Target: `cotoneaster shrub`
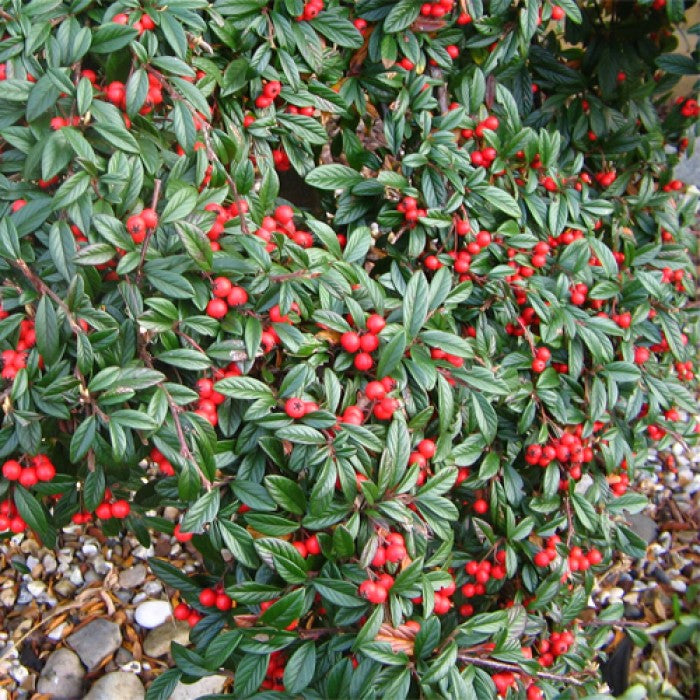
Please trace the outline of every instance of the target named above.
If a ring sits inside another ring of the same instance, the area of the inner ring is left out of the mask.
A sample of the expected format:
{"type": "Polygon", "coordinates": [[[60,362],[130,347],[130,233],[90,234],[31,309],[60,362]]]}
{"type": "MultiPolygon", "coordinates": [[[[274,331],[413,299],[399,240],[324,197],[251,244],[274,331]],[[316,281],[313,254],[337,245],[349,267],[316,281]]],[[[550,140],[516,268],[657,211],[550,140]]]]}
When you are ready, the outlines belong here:
{"type": "Polygon", "coordinates": [[[693,273],[690,257],[695,202],[671,171],[697,124],[697,102],[668,96],[679,76],[697,71],[696,57],[675,56],[671,25],[684,17],[683,1],[546,3],[530,0],[413,2],[290,0],[172,0],[162,3],[35,0],[3,4],[0,210],[2,393],[0,528],[7,536],[30,529],[49,546],[62,526],[96,520],[110,537],[128,527],[146,545],[152,531],[166,532],[200,550],[206,572],[189,578],[165,560],[152,559],[152,570],[177,591],[174,615],[191,623],[193,647],[172,646],[176,665],[152,683],[148,698],[167,698],[176,683],[222,670],[233,677],[234,697],[456,698],[590,696],[600,687],[595,661],[622,606],[587,610],[593,579],[620,551],[641,556],[645,544],[624,523],[624,512],[642,510],[646,499],[633,488],[650,452],[692,435],[679,411],[695,411],[693,273]],[[177,524],[156,515],[167,504],[183,513],[177,524]]]}

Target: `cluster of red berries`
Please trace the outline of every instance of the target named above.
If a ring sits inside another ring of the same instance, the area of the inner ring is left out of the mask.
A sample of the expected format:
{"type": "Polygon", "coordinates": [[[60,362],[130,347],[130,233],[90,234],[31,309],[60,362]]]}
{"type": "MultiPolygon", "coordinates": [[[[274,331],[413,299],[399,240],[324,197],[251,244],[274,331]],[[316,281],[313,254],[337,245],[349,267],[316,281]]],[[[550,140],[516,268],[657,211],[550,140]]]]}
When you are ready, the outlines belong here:
{"type": "Polygon", "coordinates": [[[220,276],[214,279],[212,283],[212,288],[213,298],[207,303],[206,312],[210,317],[217,319],[223,318],[228,312],[230,307],[239,307],[245,305],[248,301],[248,293],[243,287],[235,285],[226,277],[220,276]]]}
{"type": "Polygon", "coordinates": [[[279,95],[281,91],[281,85],[280,81],[272,80],[274,81],[268,81],[263,87],[262,93],[255,98],[255,106],[261,109],[266,108],[271,106],[279,95]]]}
{"type": "MultiPolygon", "coordinates": [[[[13,379],[19,370],[26,367],[27,351],[36,344],[36,337],[34,321],[31,319],[22,319],[19,328],[19,336],[18,341],[14,349],[3,350],[0,355],[3,365],[1,376],[5,379],[13,379]]],[[[4,317],[8,316],[6,312],[3,312],[4,317]]],[[[40,366],[44,365],[40,358],[40,366]]]]}
{"type": "Polygon", "coordinates": [[[473,128],[465,128],[461,130],[462,137],[466,139],[471,139],[475,137],[482,138],[486,131],[493,131],[497,130],[500,124],[498,118],[494,115],[490,115],[480,122],[473,128]]]}
{"type": "Polygon", "coordinates": [[[439,348],[431,348],[431,359],[436,360],[443,360],[448,363],[454,367],[458,368],[463,366],[464,362],[464,358],[448,353],[443,350],[439,348]]]}
{"type": "Polygon", "coordinates": [[[298,397],[291,397],[285,401],[284,408],[286,415],[295,420],[302,418],[307,414],[318,410],[319,406],[316,402],[306,401],[298,397]]]}
{"type": "Polygon", "coordinates": [[[78,126],[81,122],[81,118],[78,116],[74,116],[70,118],[55,117],[50,120],[50,125],[53,130],[57,131],[65,127],[72,126],[78,126]]]}
{"type": "Polygon", "coordinates": [[[566,630],[562,632],[553,632],[548,639],[539,640],[538,651],[540,655],[538,660],[541,666],[546,668],[554,664],[556,657],[566,654],[574,643],[575,638],[572,631],[566,630]]]}
{"type": "Polygon", "coordinates": [[[288,105],[285,109],[286,112],[292,114],[298,114],[302,116],[312,117],[315,113],[315,107],[311,106],[306,106],[298,107],[294,105],[288,105]]]}
{"type": "MultiPolygon", "coordinates": [[[[619,474],[611,474],[607,476],[607,481],[614,495],[619,497],[625,494],[629,487],[629,477],[625,470],[626,465],[619,474]]],[[[658,433],[649,431],[650,437],[655,440],[661,439],[666,432],[656,426],[649,426],[649,428],[654,428],[661,431],[658,433]]]]}
{"type": "Polygon", "coordinates": [[[296,18],[298,22],[305,21],[309,21],[314,19],[324,10],[324,4],[323,0],[307,0],[304,6],[303,13],[296,18]]]}
{"type": "Polygon", "coordinates": [[[16,534],[26,531],[27,525],[23,518],[20,516],[14,503],[11,499],[6,499],[0,502],[0,532],[4,532],[9,531],[16,534]]]}
{"type": "Polygon", "coordinates": [[[391,532],[384,537],[385,544],[378,546],[370,566],[377,568],[381,568],[387,563],[397,563],[402,561],[407,555],[404,538],[401,533],[391,532]]]}
{"type": "Polygon", "coordinates": [[[313,534],[303,540],[296,541],[292,543],[295,548],[303,558],[317,555],[321,553],[321,548],[317,536],[313,534]]]}
{"type": "MultiPolygon", "coordinates": [[[[140,36],[147,31],[151,31],[155,29],[156,25],[153,19],[148,14],[144,14],[131,25],[133,29],[137,30],[140,36]]],[[[129,15],[126,13],[118,13],[112,18],[112,22],[123,25],[127,25],[129,20],[129,15]]]]}
{"type": "Polygon", "coordinates": [[[582,429],[578,424],[573,432],[566,432],[559,438],[553,438],[544,446],[535,443],[528,446],[525,453],[525,461],[531,465],[538,465],[544,469],[555,459],[563,465],[569,464],[569,475],[576,480],[581,476],[581,464],[589,462],[593,459],[593,451],[591,447],[585,444],[580,437],[582,429]]]}
{"type": "Polygon", "coordinates": [[[435,0],[432,2],[426,2],[421,5],[420,14],[425,17],[430,17],[438,19],[443,17],[450,12],[451,12],[454,6],[454,0],[435,0]]]}
{"type": "Polygon", "coordinates": [[[131,508],[129,502],[123,499],[114,500],[113,495],[110,489],[106,489],[102,502],[95,510],[95,516],[102,520],[107,520],[111,518],[122,519],[126,518],[130,514],[131,508]]]}
{"type": "Polygon", "coordinates": [[[546,368],[548,363],[551,358],[551,353],[549,349],[545,347],[540,347],[535,350],[535,355],[532,361],[531,366],[532,371],[536,373],[542,373],[546,368]]]}
{"type": "Polygon", "coordinates": [[[271,240],[273,233],[280,233],[288,237],[296,244],[304,248],[310,248],[313,244],[313,237],[310,232],[303,230],[297,229],[294,222],[294,211],[291,206],[285,205],[280,205],[275,210],[272,216],[265,216],[262,221],[260,227],[255,231],[255,235],[263,240],[266,244],[266,252],[273,252],[278,246],[271,240]]]}
{"type": "MultiPolygon", "coordinates": [[[[612,314],[610,317],[620,328],[625,329],[630,328],[632,321],[632,314],[629,312],[623,312],[619,314],[612,314]]],[[[603,315],[607,316],[607,314],[598,314],[603,315]]]]}
{"type": "Polygon", "coordinates": [[[229,611],[233,606],[233,601],[224,591],[222,584],[218,584],[213,588],[204,588],[199,595],[199,602],[204,607],[214,607],[221,611],[229,611]]]}
{"type": "Polygon", "coordinates": [[[616,178],[616,171],[614,170],[604,172],[599,172],[594,175],[594,178],[598,184],[602,187],[606,188],[610,186],[615,182],[616,178]]]}
{"type": "Polygon", "coordinates": [[[9,460],[5,461],[2,467],[2,476],[9,481],[17,481],[23,486],[27,488],[35,485],[39,482],[49,482],[55,477],[56,473],[55,467],[51,461],[46,455],[41,454],[33,457],[29,458],[29,466],[24,467],[16,460],[9,460]]]}
{"type": "Polygon", "coordinates": [[[201,613],[187,605],[186,603],[180,603],[173,609],[173,617],[177,620],[182,621],[186,621],[190,627],[194,627],[201,621],[202,617],[201,613]]]}
{"type": "Polygon", "coordinates": [[[214,389],[214,382],[222,379],[241,375],[241,370],[235,362],[231,362],[225,369],[217,369],[214,374],[215,379],[203,377],[196,381],[196,389],[199,395],[197,406],[194,413],[200,416],[206,420],[213,426],[218,425],[218,418],[217,407],[225,401],[226,397],[222,394],[214,389]]]}
{"type": "Polygon", "coordinates": [[[215,252],[221,249],[218,240],[224,232],[225,225],[228,221],[236,218],[242,213],[248,213],[248,204],[244,199],[239,202],[234,202],[228,207],[215,203],[209,203],[205,206],[205,210],[211,212],[216,212],[216,217],[215,221],[207,232],[207,236],[210,241],[211,249],[215,252]]]}
{"type": "MultiPolygon", "coordinates": [[[[692,381],[695,376],[693,370],[693,365],[692,361],[688,361],[682,362],[678,362],[674,363],[675,370],[677,375],[680,380],[688,381],[692,381]]],[[[664,341],[668,344],[665,338],[664,337],[664,341]]],[[[651,347],[654,349],[654,346],[651,347]]]]}
{"type": "Polygon", "coordinates": [[[355,355],[353,362],[354,366],[359,370],[364,372],[370,370],[375,362],[370,354],[379,348],[379,340],[378,336],[386,325],[385,319],[380,315],[375,313],[368,316],[365,322],[368,333],[361,335],[354,331],[348,331],[342,334],[340,339],[340,343],[343,349],[347,352],[355,355]]]}
{"type": "Polygon", "coordinates": [[[506,576],[505,561],[506,563],[506,551],[500,550],[494,554],[495,563],[485,559],[479,562],[475,560],[471,560],[465,564],[465,572],[476,580],[474,583],[467,583],[462,586],[461,591],[465,598],[471,598],[485,593],[485,586],[491,579],[498,580],[503,580],[506,576]]]}
{"type": "Polygon", "coordinates": [[[277,692],[285,692],[285,687],[283,681],[286,662],[285,656],[279,650],[271,653],[265,677],[261,684],[261,689],[277,692]]]}
{"type": "Polygon", "coordinates": [[[386,396],[396,387],[396,383],[391,377],[385,377],[380,380],[369,381],[365,388],[365,395],[369,401],[373,402],[372,412],[375,418],[379,420],[390,420],[400,404],[398,399],[386,396]]]}
{"type": "MultiPolygon", "coordinates": [[[[162,86],[158,78],[149,73],[148,78],[149,85],[144,104],[138,112],[143,115],[149,114],[155,107],[163,103],[162,86]]],[[[107,100],[123,111],[126,111],[126,85],[120,81],[113,81],[106,86],[104,93],[107,100]]],[[[126,117],[125,122],[128,128],[130,125],[130,120],[126,117]]],[[[92,84],[99,89],[94,83],[92,84]]]]}
{"type": "Polygon", "coordinates": [[[157,228],[158,222],[158,216],[154,209],[150,208],[145,208],[141,212],[132,215],[127,219],[126,226],[127,231],[135,244],[140,244],[145,240],[148,230],[157,228]]]}
{"type": "MultiPolygon", "coordinates": [[[[508,671],[504,671],[493,674],[491,678],[496,688],[498,695],[503,697],[507,695],[510,689],[517,690],[517,678],[521,675],[508,671]]],[[[527,686],[526,695],[526,700],[542,700],[544,693],[533,681],[527,686]]]]}
{"type": "Polygon", "coordinates": [[[672,179],[667,183],[662,186],[662,191],[667,192],[678,191],[682,191],[686,184],[682,181],[677,179],[672,179]]]}
{"type": "Polygon", "coordinates": [[[422,208],[418,208],[418,202],[413,196],[405,196],[397,205],[397,211],[404,215],[404,220],[409,227],[413,227],[417,224],[418,219],[427,215],[427,211],[422,208]]]}
{"type": "Polygon", "coordinates": [[[517,318],[517,325],[510,322],[506,324],[505,329],[506,333],[518,337],[524,336],[526,326],[539,326],[540,320],[533,307],[526,307],[517,318]]]}
{"type": "Polygon", "coordinates": [[[360,585],[358,589],[360,595],[371,603],[376,604],[382,604],[387,600],[389,591],[394,583],[394,579],[389,573],[382,573],[378,577],[376,581],[369,579],[364,580],[360,585]]]}
{"type": "Polygon", "coordinates": [[[676,100],[676,104],[680,105],[680,112],[683,117],[688,118],[692,118],[694,119],[700,116],[700,107],[697,100],[692,98],[688,98],[678,97],[676,100]]]}
{"type": "Polygon", "coordinates": [[[683,280],[685,276],[685,272],[681,269],[675,270],[675,271],[670,268],[666,267],[662,269],[662,282],[675,285],[676,290],[680,292],[684,292],[683,280]]]}
{"type": "Polygon", "coordinates": [[[425,438],[419,442],[415,450],[409,455],[408,465],[417,464],[420,470],[416,484],[422,486],[430,472],[428,462],[436,454],[436,443],[431,439],[425,438]]]}
{"type": "Polygon", "coordinates": [[[175,476],[175,471],[171,463],[157,448],[153,447],[149,454],[149,459],[157,465],[160,472],[166,476],[175,476]]]}
{"type": "Polygon", "coordinates": [[[571,286],[569,290],[570,294],[570,299],[572,304],[577,306],[581,306],[585,303],[587,299],[587,295],[589,290],[587,285],[583,283],[579,283],[571,286]]]}
{"type": "Polygon", "coordinates": [[[601,563],[603,558],[599,550],[595,548],[591,548],[588,553],[584,553],[580,547],[575,546],[571,548],[568,558],[568,564],[570,572],[583,571],[588,570],[591,566],[595,566],[601,563]]]}

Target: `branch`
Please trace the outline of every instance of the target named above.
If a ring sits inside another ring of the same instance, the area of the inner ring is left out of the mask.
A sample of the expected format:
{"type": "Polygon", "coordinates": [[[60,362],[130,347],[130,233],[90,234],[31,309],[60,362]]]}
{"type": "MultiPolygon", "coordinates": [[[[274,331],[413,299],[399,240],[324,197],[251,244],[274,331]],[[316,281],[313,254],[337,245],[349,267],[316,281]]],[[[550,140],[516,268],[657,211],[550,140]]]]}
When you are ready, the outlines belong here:
{"type": "Polygon", "coordinates": [[[211,132],[212,126],[210,122],[203,118],[203,115],[199,115],[193,105],[177,92],[169,82],[164,74],[147,64],[146,70],[157,78],[165,88],[172,98],[174,100],[182,102],[201,125],[201,130],[205,145],[207,156],[210,162],[217,162],[221,165],[228,185],[233,193],[234,199],[239,211],[239,215],[241,222],[241,230],[246,234],[250,235],[250,230],[247,223],[245,215],[240,205],[243,200],[240,196],[235,182],[228,171],[218,157],[212,146],[211,137],[211,132]]]}
{"type": "MultiPolygon", "coordinates": [[[[181,407],[174,400],[172,396],[161,381],[158,385],[165,394],[174,424],[180,448],[180,454],[184,459],[193,463],[197,468],[202,483],[207,491],[211,491],[213,485],[202,472],[196,462],[187,442],[180,418],[181,407]]],[[[139,353],[145,365],[151,369],[154,369],[150,354],[144,347],[140,347],[139,353]]]]}
{"type": "Polygon", "coordinates": [[[554,681],[566,683],[577,686],[583,686],[584,682],[576,679],[569,675],[563,675],[542,671],[538,671],[533,673],[526,671],[516,664],[495,661],[463,653],[459,653],[456,659],[475,665],[496,670],[512,672],[554,681]]]}
{"type": "Polygon", "coordinates": [[[272,275],[267,278],[271,282],[282,282],[300,278],[311,279],[318,277],[323,273],[319,272],[310,272],[306,270],[298,270],[292,273],[277,275],[272,275]]]}
{"type": "Polygon", "coordinates": [[[67,305],[43,280],[30,270],[26,262],[20,259],[9,260],[10,264],[20,271],[38,293],[49,296],[62,310],[65,314],[69,322],[71,329],[75,335],[77,335],[84,332],[67,305]]]}

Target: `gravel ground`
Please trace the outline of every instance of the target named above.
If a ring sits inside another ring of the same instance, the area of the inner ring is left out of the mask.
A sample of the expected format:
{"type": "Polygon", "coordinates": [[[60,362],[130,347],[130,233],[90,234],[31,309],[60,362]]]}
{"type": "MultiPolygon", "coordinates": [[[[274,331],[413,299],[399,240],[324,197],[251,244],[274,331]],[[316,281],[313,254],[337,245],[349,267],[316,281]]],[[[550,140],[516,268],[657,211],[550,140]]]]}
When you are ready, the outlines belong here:
{"type": "MultiPolygon", "coordinates": [[[[70,527],[63,530],[58,551],[42,548],[33,538],[19,535],[0,543],[0,700],[18,700],[46,694],[56,698],[82,698],[89,700],[138,700],[154,676],[168,668],[170,641],[188,644],[188,627],[172,621],[170,614],[175,602],[149,570],[145,561],[152,555],[165,556],[188,573],[198,569],[197,551],[183,547],[168,536],[161,536],[148,550],[130,536],[119,540],[108,539],[95,527],[70,527]]],[[[597,583],[593,598],[599,606],[621,601],[625,606],[625,623],[611,635],[610,654],[614,654],[630,626],[643,629],[655,642],[621,656],[623,665],[632,657],[632,682],[656,689],[654,697],[694,697],[673,689],[692,686],[693,665],[666,648],[662,641],[672,628],[674,600],[683,599],[689,585],[700,584],[700,543],[697,536],[700,519],[700,449],[674,445],[675,465],[667,465],[665,456],[652,456],[656,471],[639,485],[652,499],[646,512],[631,517],[632,528],[649,543],[645,559],[635,560],[623,556],[597,583]]],[[[217,676],[190,686],[181,685],[172,697],[179,700],[225,691],[226,678],[217,676]]]]}

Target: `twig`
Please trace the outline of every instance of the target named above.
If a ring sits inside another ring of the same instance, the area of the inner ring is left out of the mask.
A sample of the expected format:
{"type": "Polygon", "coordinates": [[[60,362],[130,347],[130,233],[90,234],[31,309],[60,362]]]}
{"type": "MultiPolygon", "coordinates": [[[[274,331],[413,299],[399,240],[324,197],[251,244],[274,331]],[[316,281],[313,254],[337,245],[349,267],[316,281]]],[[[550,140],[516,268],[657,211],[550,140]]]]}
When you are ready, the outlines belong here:
{"type": "Polygon", "coordinates": [[[175,329],[175,333],[181,337],[187,342],[195,349],[201,353],[206,354],[206,351],[190,336],[186,333],[178,329],[175,329]]]}
{"type": "MultiPolygon", "coordinates": [[[[143,242],[138,266],[136,274],[136,285],[140,283],[142,275],[142,271],[150,241],[155,229],[149,227],[146,232],[146,236],[143,242]]],[[[154,179],[154,190],[152,200],[151,209],[156,210],[157,205],[160,194],[161,184],[161,179],[154,179]]]]}
{"type": "MultiPolygon", "coordinates": [[[[207,491],[212,491],[212,484],[198,466],[186,439],[180,418],[181,409],[174,400],[172,396],[161,381],[158,385],[165,394],[174,424],[180,448],[180,454],[184,459],[193,463],[197,468],[202,483],[207,491]]],[[[145,365],[151,369],[155,369],[150,355],[145,348],[140,347],[139,353],[145,365]]]]}
{"type": "Polygon", "coordinates": [[[201,130],[208,159],[212,162],[216,161],[221,165],[227,182],[233,194],[235,203],[238,208],[241,222],[241,230],[249,236],[250,232],[246,218],[241,206],[242,199],[239,194],[235,181],[221,162],[213,148],[211,140],[211,133],[212,125],[203,115],[199,115],[193,105],[182,96],[170,83],[165,75],[148,64],[145,69],[159,80],[173,99],[182,102],[201,125],[201,130]]]}
{"type": "Polygon", "coordinates": [[[576,679],[569,675],[563,675],[542,671],[538,671],[533,673],[525,670],[516,664],[504,663],[462,653],[458,653],[457,660],[488,668],[492,668],[496,670],[507,671],[531,676],[535,676],[543,679],[567,683],[577,686],[583,686],[584,682],[576,679]]]}
{"type": "Polygon", "coordinates": [[[272,275],[267,278],[271,282],[283,282],[299,278],[312,279],[318,277],[323,273],[319,272],[310,272],[307,270],[298,270],[292,273],[277,275],[272,275]]]}
{"type": "Polygon", "coordinates": [[[43,280],[30,270],[26,262],[20,259],[9,260],[10,264],[20,271],[34,288],[40,294],[49,296],[63,311],[67,318],[72,331],[76,335],[84,332],[67,305],[43,280]]]}

